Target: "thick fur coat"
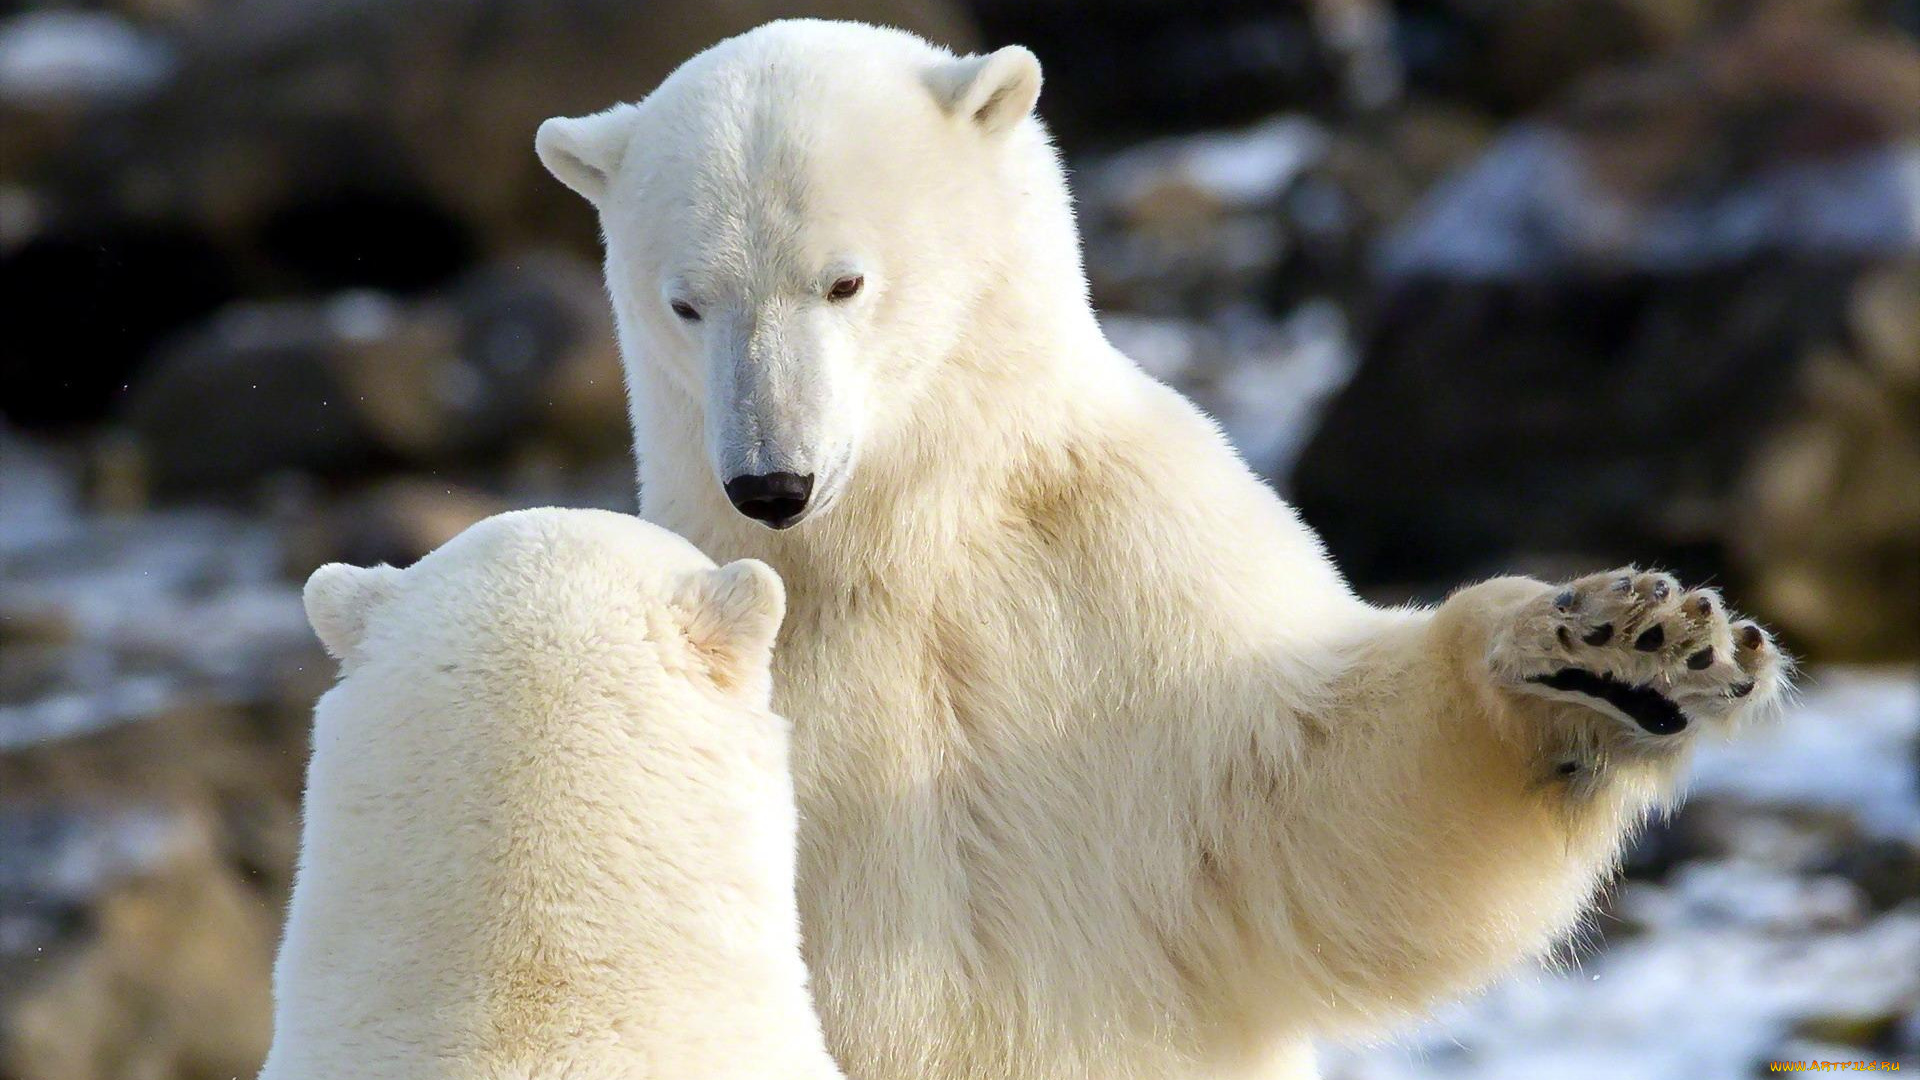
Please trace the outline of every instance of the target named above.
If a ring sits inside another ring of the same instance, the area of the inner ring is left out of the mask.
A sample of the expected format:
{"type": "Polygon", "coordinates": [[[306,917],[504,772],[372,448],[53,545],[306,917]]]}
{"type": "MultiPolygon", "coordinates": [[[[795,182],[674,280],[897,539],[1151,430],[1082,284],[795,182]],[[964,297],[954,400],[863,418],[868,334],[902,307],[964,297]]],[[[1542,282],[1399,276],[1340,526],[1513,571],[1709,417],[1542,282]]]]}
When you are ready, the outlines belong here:
{"type": "Polygon", "coordinates": [[[261,1080],[828,1080],[837,1076],[807,994],[793,895],[795,809],[787,764],[787,724],[769,710],[768,649],[784,608],[780,582],[764,565],[745,561],[720,569],[680,538],[632,518],[599,511],[514,512],[479,523],[408,570],[323,566],[308,583],[305,600],[313,626],[342,665],[342,679],[317,706],[299,869],[275,981],[275,1040],[261,1080]]]}
{"type": "Polygon", "coordinates": [[[1356,599],[1309,529],[1242,463],[1211,421],[1104,341],[1089,303],[1065,175],[1033,110],[1041,71],[1025,49],[959,59],[904,33],[845,23],[776,22],[694,57],[642,103],[543,125],[537,147],[551,170],[599,208],[636,429],[644,513],[719,558],[761,558],[786,579],[790,609],[775,655],[776,704],[794,723],[804,945],[830,1046],[856,1080],[1157,1080],[1311,1076],[1314,1037],[1368,1032],[1481,985],[1566,934],[1617,859],[1625,835],[1673,791],[1690,739],[1776,697],[1783,663],[1762,631],[1663,575],[1621,571],[1567,585],[1508,578],[1465,588],[1436,609],[1379,609],[1356,599]],[[805,507],[767,527],[727,493],[730,480],[776,473],[808,478],[805,507]]]}

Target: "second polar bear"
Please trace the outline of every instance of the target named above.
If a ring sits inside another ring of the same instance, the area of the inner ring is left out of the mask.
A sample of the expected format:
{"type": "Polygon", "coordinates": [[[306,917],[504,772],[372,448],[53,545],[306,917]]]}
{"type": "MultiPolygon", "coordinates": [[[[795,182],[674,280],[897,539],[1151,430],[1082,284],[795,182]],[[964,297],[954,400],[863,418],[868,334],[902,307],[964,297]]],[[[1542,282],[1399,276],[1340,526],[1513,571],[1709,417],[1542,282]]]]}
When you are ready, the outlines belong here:
{"type": "Polygon", "coordinates": [[[785,607],[781,582],[763,565],[746,560],[720,569],[677,535],[604,510],[539,510],[486,519],[407,570],[327,565],[305,589],[309,618],[343,674],[317,707],[300,864],[275,981],[275,1033],[261,1080],[740,1080],[837,1078],[808,998],[793,897],[794,810],[786,757],[787,725],[769,710],[768,650],[785,607]]]}
{"type": "Polygon", "coordinates": [[[641,103],[543,125],[536,144],[550,170],[598,206],[636,426],[644,513],[720,558],[763,558],[784,576],[792,606],[775,656],[778,707],[794,721],[804,943],[829,1044],[856,1080],[1180,1080],[1311,1076],[1314,1037],[1369,1030],[1470,989],[1545,948],[1575,922],[1633,826],[1670,795],[1691,739],[1776,699],[1784,665],[1764,632],[1662,574],[1617,571],[1564,585],[1510,578],[1469,587],[1433,610],[1374,608],[1354,596],[1307,527],[1238,458],[1209,419],[1106,342],[1090,305],[1064,173],[1036,116],[1040,66],[1023,48],[960,58],[897,30],[802,20],[765,26],[693,57],[641,103]]]}

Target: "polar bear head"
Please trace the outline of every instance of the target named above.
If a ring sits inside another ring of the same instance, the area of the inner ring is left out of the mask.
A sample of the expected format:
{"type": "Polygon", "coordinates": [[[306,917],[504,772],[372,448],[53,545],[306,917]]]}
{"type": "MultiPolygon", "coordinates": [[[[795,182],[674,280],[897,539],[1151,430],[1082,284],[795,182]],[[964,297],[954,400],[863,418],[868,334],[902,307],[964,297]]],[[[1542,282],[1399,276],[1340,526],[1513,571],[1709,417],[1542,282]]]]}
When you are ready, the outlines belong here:
{"type": "MultiPolygon", "coordinates": [[[[689,1020],[719,1014],[714,995],[761,1003],[804,986],[793,911],[794,805],[787,763],[788,725],[770,709],[770,649],[785,606],[780,578],[750,559],[719,568],[679,536],[629,516],[590,510],[528,510],[485,519],[407,569],[325,566],[311,576],[303,596],[312,625],[343,671],[315,708],[300,864],[276,977],[275,1076],[436,1075],[453,1059],[487,1075],[552,1075],[526,1061],[574,1062],[568,1074],[641,1075],[651,1070],[580,1065],[611,1048],[662,1062],[699,1052],[714,1029],[689,1020]]],[[[660,1065],[669,1075],[737,1074],[660,1065]]]]}
{"type": "Polygon", "coordinates": [[[647,98],[590,116],[548,120],[538,131],[537,152],[553,174],[598,207],[606,243],[608,282],[635,393],[661,377],[697,404],[708,462],[736,509],[771,528],[783,529],[826,507],[845,489],[859,459],[912,413],[933,369],[955,361],[1002,295],[1066,292],[1085,307],[1085,289],[1062,171],[1034,108],[1042,83],[1038,61],[1022,47],[960,58],[905,32],[851,23],[801,20],[772,23],[717,45],[688,61],[647,98]]]}
{"type": "Polygon", "coordinates": [[[671,696],[688,689],[746,694],[765,704],[772,644],[785,608],[784,588],[777,574],[760,562],[744,559],[720,568],[679,535],[632,517],[600,510],[544,509],[512,512],[483,520],[407,569],[329,564],[313,572],[304,589],[304,603],[310,622],[328,652],[341,662],[343,673],[376,682],[390,677],[417,685],[466,679],[461,691],[485,693],[487,681],[514,682],[512,671],[530,672],[555,660],[585,669],[604,653],[606,671],[623,680],[658,683],[648,690],[671,696]]]}

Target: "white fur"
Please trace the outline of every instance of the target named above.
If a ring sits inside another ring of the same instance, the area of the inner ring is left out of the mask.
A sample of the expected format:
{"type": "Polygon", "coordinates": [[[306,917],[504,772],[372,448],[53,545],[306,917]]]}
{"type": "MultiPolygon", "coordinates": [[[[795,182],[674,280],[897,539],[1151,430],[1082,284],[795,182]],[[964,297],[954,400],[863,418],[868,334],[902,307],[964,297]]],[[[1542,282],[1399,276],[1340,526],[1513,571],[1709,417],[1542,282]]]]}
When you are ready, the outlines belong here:
{"type": "MultiPolygon", "coordinates": [[[[1509,578],[1465,590],[1436,610],[1378,610],[1356,599],[1305,526],[1238,459],[1209,420],[1105,343],[1090,309],[1064,175],[1031,105],[1040,77],[1023,52],[959,60],[904,33],[848,24],[782,21],[721,44],[689,61],[642,104],[542,128],[542,155],[564,177],[555,144],[610,166],[594,192],[608,243],[607,273],[632,390],[645,516],[682,532],[713,556],[763,558],[785,577],[791,606],[775,659],[778,704],[794,720],[804,943],[830,1045],[857,1080],[1128,1080],[1312,1075],[1312,1037],[1367,1031],[1477,986],[1566,933],[1615,859],[1625,833],[1669,791],[1690,732],[1654,740],[1579,702],[1543,698],[1528,679],[1568,660],[1554,643],[1594,612],[1595,581],[1563,612],[1546,584],[1509,578]],[[720,483],[742,467],[819,473],[810,519],[776,533],[732,511],[720,483]],[[869,283],[854,303],[823,299],[824,285],[851,266],[869,283]],[[671,300],[696,304],[700,323],[674,317],[671,300]]],[[[1755,673],[1760,703],[1777,690],[1779,663],[1768,645],[1702,675],[1703,723],[1735,711],[1728,687],[1755,673]]],[[[1623,620],[1672,616],[1678,596],[1618,608],[1623,620]]],[[[1620,640],[1585,658],[1629,672],[1620,640]]]]}
{"type": "Polygon", "coordinates": [[[768,709],[767,653],[785,603],[779,580],[763,565],[744,561],[720,570],[681,538],[632,518],[600,511],[537,510],[487,519],[408,570],[323,566],[307,585],[309,615],[344,674],[317,707],[299,870],[275,981],[275,1037],[262,1080],[660,1080],[837,1077],[806,992],[793,896],[794,807],[786,760],[787,726],[768,709]]]}

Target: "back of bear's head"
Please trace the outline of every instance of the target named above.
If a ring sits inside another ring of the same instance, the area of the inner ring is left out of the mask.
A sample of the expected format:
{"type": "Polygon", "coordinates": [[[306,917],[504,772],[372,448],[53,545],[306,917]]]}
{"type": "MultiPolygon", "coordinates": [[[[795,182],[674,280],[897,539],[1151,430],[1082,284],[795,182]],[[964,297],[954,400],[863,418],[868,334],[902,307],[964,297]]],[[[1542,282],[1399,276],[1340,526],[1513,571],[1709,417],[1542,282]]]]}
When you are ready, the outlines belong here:
{"type": "Polygon", "coordinates": [[[465,669],[495,680],[544,680],[592,664],[597,657],[632,668],[636,679],[645,665],[684,669],[718,683],[741,682],[764,666],[785,605],[779,578],[759,563],[739,563],[720,569],[680,536],[627,515],[596,510],[542,509],[507,513],[477,523],[407,570],[328,565],[314,572],[305,590],[306,607],[316,632],[347,673],[368,662],[443,672],[465,669]]]}

